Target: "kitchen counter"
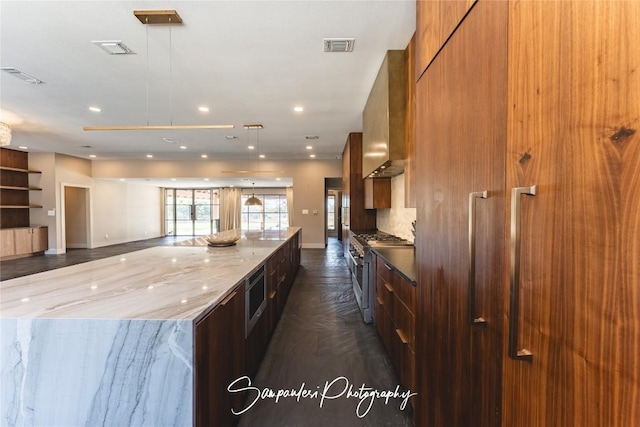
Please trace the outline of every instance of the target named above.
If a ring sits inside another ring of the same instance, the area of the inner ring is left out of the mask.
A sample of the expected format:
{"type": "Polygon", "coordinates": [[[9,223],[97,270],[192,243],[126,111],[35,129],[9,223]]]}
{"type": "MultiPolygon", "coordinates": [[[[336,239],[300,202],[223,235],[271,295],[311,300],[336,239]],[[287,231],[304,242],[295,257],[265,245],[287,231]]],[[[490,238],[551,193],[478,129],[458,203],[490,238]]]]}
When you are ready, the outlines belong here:
{"type": "Polygon", "coordinates": [[[291,227],[288,231],[255,233],[248,238],[244,234],[236,245],[227,247],[209,247],[203,237],[177,244],[182,246],[160,246],[0,282],[0,318],[138,319],[197,320],[229,294],[251,271],[262,263],[289,238],[300,229],[291,227]]]}
{"type": "Polygon", "coordinates": [[[200,245],[195,238],[191,245],[157,247],[0,282],[0,418],[3,425],[60,426],[94,425],[115,426],[194,426],[196,324],[237,288],[249,274],[297,233],[301,228],[291,228],[285,232],[244,235],[234,246],[214,248],[200,245]]]}
{"type": "Polygon", "coordinates": [[[415,249],[414,246],[396,246],[392,247],[372,247],[372,251],[382,258],[386,262],[394,267],[403,278],[410,282],[414,286],[416,286],[415,249]]]}

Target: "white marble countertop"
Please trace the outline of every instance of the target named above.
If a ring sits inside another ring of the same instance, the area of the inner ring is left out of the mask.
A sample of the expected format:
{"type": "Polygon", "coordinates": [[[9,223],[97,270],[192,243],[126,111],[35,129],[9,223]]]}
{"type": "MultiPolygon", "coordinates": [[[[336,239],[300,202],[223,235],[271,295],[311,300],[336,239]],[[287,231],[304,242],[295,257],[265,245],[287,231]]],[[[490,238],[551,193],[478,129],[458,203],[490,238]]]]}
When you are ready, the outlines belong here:
{"type": "Polygon", "coordinates": [[[106,319],[144,319],[195,320],[225,297],[250,273],[263,262],[289,238],[301,229],[293,226],[285,232],[267,232],[249,237],[243,236],[235,246],[223,247],[195,246],[202,243],[197,239],[176,246],[160,246],[0,282],[0,317],[11,318],[106,319]]]}

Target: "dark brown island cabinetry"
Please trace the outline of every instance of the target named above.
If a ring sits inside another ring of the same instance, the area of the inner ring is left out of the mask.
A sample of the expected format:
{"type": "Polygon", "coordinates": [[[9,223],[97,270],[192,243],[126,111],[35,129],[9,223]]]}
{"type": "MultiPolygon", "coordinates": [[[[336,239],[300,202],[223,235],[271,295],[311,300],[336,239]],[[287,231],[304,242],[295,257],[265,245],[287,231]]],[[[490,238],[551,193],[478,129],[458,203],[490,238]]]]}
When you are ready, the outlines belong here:
{"type": "Polygon", "coordinates": [[[230,407],[239,412],[242,408],[243,398],[242,393],[228,393],[227,388],[230,383],[245,374],[245,300],[244,285],[242,284],[236,288],[219,304],[196,325],[195,330],[196,350],[195,355],[196,381],[195,390],[196,426],[233,425],[236,416],[231,412],[230,407]]]}
{"type": "Polygon", "coordinates": [[[640,53],[634,41],[640,40],[640,2],[599,1],[525,2],[478,2],[418,1],[416,113],[416,176],[418,181],[416,255],[417,279],[416,368],[419,394],[415,408],[417,426],[640,426],[640,237],[640,199],[635,192],[640,182],[640,102],[640,53]]]}
{"type": "MultiPolygon", "coordinates": [[[[243,409],[245,394],[237,392],[230,393],[227,388],[235,380],[247,376],[254,379],[283,308],[300,264],[301,237],[298,231],[267,259],[265,263],[253,272],[264,268],[267,304],[265,309],[246,337],[246,299],[244,282],[238,285],[227,297],[195,325],[195,399],[196,425],[201,427],[234,425],[238,419],[231,410],[238,412],[243,409]]],[[[241,382],[236,388],[246,386],[247,382],[241,382]]]]}

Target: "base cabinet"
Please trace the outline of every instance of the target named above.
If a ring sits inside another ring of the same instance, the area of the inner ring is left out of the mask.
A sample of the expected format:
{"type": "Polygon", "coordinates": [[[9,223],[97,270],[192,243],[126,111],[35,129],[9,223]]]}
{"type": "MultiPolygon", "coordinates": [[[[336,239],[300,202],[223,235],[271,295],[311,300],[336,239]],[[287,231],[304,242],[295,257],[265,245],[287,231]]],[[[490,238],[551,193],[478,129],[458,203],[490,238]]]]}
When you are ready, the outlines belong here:
{"type": "MultiPolygon", "coordinates": [[[[390,357],[393,366],[403,388],[416,392],[415,357],[415,286],[398,274],[394,267],[388,264],[374,253],[372,261],[376,272],[375,287],[376,294],[375,315],[376,329],[390,357]]],[[[413,398],[411,402],[413,406],[413,398]]]]}
{"type": "Polygon", "coordinates": [[[27,256],[33,254],[43,252],[48,249],[48,227],[23,227],[21,228],[2,229],[1,232],[2,239],[0,256],[3,258],[27,256]]]}
{"type": "Polygon", "coordinates": [[[217,425],[233,425],[235,417],[229,408],[242,409],[243,397],[241,393],[229,393],[226,388],[234,380],[244,375],[245,369],[245,338],[244,327],[245,299],[244,284],[241,284],[195,326],[195,399],[196,425],[201,427],[217,425]]]}

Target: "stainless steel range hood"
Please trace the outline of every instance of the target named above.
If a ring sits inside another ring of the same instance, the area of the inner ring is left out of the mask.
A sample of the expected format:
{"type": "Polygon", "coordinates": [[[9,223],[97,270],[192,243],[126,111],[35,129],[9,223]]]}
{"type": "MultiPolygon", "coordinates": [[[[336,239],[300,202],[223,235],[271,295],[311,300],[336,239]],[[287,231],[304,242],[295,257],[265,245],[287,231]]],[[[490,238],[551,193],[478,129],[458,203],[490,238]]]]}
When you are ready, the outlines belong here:
{"type": "Polygon", "coordinates": [[[404,172],[405,146],[406,88],[406,62],[404,50],[388,50],[373,86],[363,112],[363,177],[371,177],[376,178],[396,176],[404,172]]]}

